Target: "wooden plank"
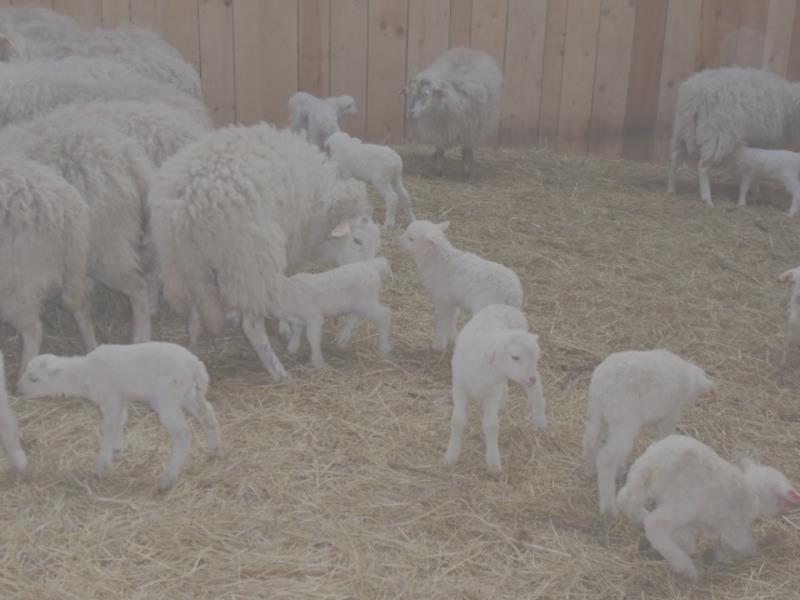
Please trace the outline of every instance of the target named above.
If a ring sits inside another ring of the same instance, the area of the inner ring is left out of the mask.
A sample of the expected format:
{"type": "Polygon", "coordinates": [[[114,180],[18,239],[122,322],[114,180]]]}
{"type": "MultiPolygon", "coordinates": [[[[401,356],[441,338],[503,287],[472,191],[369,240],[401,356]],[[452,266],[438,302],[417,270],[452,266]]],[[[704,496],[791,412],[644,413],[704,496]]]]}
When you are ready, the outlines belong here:
{"type": "Polygon", "coordinates": [[[796,10],[798,6],[797,0],[769,0],[762,67],[784,77],[787,72],[792,36],[792,32],[796,10]]]}
{"type": "Polygon", "coordinates": [[[590,153],[617,159],[622,153],[622,133],[624,124],[628,82],[633,46],[633,36],[637,3],[630,0],[604,0],[601,7],[591,117],[589,148],[590,153]]]}
{"type": "Polygon", "coordinates": [[[369,58],[367,68],[367,138],[374,142],[398,143],[403,140],[404,117],[404,97],[399,93],[405,83],[405,68],[407,13],[407,3],[394,0],[372,0],[369,5],[369,17],[368,40],[369,58]]]}
{"type": "Polygon", "coordinates": [[[130,22],[130,0],[102,0],[101,10],[102,14],[102,25],[105,27],[115,27],[121,24],[130,22]]]}
{"type": "Polygon", "coordinates": [[[567,12],[567,3],[562,0],[549,0],[547,10],[544,56],[542,80],[542,93],[539,117],[539,131],[538,142],[541,146],[553,149],[557,148],[558,127],[561,102],[561,94],[566,36],[567,12]]]}
{"type": "Polygon", "coordinates": [[[335,9],[331,11],[331,95],[349,94],[355,99],[358,112],[356,115],[346,117],[340,123],[341,128],[355,136],[364,137],[366,130],[367,106],[367,59],[368,37],[368,7],[367,0],[336,0],[335,9]]]}
{"type": "Polygon", "coordinates": [[[330,0],[300,0],[299,9],[299,89],[309,92],[317,96],[326,97],[330,95],[330,18],[331,4],[330,0]]]}
{"type": "Polygon", "coordinates": [[[701,3],[696,0],[670,0],[668,10],[666,23],[662,65],[657,106],[653,159],[657,162],[661,162],[668,158],[668,145],[671,137],[673,116],[678,87],[682,81],[695,72],[701,29],[701,3]]]}
{"type": "Polygon", "coordinates": [[[623,143],[623,157],[638,160],[646,161],[652,158],[660,78],[662,50],[665,30],[668,0],[647,0],[646,10],[637,10],[634,32],[634,40],[627,98],[623,143]]]}
{"type": "Polygon", "coordinates": [[[12,6],[39,6],[52,9],[53,7],[53,0],[12,0],[12,6]]]}
{"type": "MultiPolygon", "coordinates": [[[[198,0],[158,0],[157,11],[157,28],[168,42],[180,51],[186,61],[194,65],[196,69],[200,70],[200,47],[199,14],[198,0]]],[[[224,27],[224,22],[219,25],[224,27]]]]}
{"type": "MultiPolygon", "coordinates": [[[[508,0],[481,0],[473,3],[472,12],[471,47],[485,51],[494,59],[500,70],[504,72],[505,54],[505,46],[508,0]]],[[[486,138],[484,144],[495,147],[499,146],[499,123],[497,130],[486,138]]]]}
{"type": "Polygon", "coordinates": [[[739,12],[739,0],[704,0],[702,10],[702,30],[698,64],[700,69],[731,65],[735,57],[736,49],[736,32],[738,28],[739,12]]]}
{"type": "Polygon", "coordinates": [[[786,75],[787,79],[794,81],[800,80],[800,5],[795,11],[788,61],[787,64],[787,70],[786,75]]]}
{"type": "Polygon", "coordinates": [[[501,144],[506,145],[535,145],[538,135],[538,123],[542,90],[547,14],[547,0],[510,0],[508,8],[508,26],[505,56],[504,107],[501,123],[501,144]]]}
{"type": "Polygon", "coordinates": [[[130,0],[130,4],[131,22],[135,25],[146,27],[156,30],[160,30],[159,0],[130,0]]]}
{"type": "Polygon", "coordinates": [[[588,149],[597,41],[601,4],[595,0],[569,0],[567,16],[567,32],[566,36],[558,130],[557,151],[564,154],[583,155],[588,149]]]}
{"type": "Polygon", "coordinates": [[[450,48],[457,47],[469,47],[471,43],[472,14],[473,0],[450,0],[449,46],[450,48]]]}
{"type": "Polygon", "coordinates": [[[87,27],[94,27],[100,25],[102,20],[102,6],[100,0],[55,0],[52,7],[57,11],[73,18],[80,24],[87,27]]]}
{"type": "Polygon", "coordinates": [[[214,122],[218,125],[230,124],[236,120],[235,71],[233,29],[233,8],[230,3],[220,0],[200,0],[199,11],[200,51],[200,61],[205,102],[211,112],[214,122]]]}
{"type": "Polygon", "coordinates": [[[740,7],[738,28],[735,33],[736,43],[733,64],[740,66],[762,68],[766,26],[768,15],[769,3],[762,0],[757,2],[747,1],[741,2],[740,7]]]}
{"type": "Polygon", "coordinates": [[[437,57],[448,49],[448,44],[450,21],[450,0],[409,0],[407,67],[408,79],[428,67],[437,57]]]}

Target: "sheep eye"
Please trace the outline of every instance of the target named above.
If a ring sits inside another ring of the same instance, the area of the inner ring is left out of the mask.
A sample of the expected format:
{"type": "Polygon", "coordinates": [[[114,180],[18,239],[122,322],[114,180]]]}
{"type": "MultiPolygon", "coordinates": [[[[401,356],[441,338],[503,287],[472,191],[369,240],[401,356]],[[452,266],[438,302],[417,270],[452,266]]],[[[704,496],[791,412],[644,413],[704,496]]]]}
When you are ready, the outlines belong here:
{"type": "Polygon", "coordinates": [[[514,355],[511,356],[512,360],[517,361],[521,360],[519,356],[512,356],[514,355]]]}
{"type": "Polygon", "coordinates": [[[354,243],[360,246],[363,244],[363,241],[357,238],[353,238],[354,243]]]}

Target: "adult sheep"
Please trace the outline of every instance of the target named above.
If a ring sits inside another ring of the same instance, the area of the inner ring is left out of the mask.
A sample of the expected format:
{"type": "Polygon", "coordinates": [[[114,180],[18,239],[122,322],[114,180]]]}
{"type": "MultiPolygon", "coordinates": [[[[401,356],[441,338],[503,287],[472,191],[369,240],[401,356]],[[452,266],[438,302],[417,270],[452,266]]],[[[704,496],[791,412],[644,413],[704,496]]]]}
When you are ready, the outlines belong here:
{"type": "Polygon", "coordinates": [[[493,59],[483,51],[464,48],[453,48],[440,55],[432,65],[412,78],[405,89],[407,100],[407,111],[415,129],[417,138],[421,143],[432,144],[436,147],[435,156],[437,170],[440,175],[443,169],[444,153],[448,148],[461,145],[464,176],[468,178],[471,173],[473,148],[497,128],[500,117],[502,98],[503,76],[493,59]]]}
{"type": "Polygon", "coordinates": [[[180,314],[188,315],[190,347],[195,347],[201,331],[213,334],[221,330],[226,314],[233,311],[242,316],[242,330],[273,379],[284,379],[287,373],[270,345],[263,321],[284,305],[285,272],[306,262],[339,224],[354,217],[372,214],[365,187],[361,182],[338,180],[334,166],[322,153],[288,130],[277,130],[267,123],[248,127],[229,127],[216,130],[178,152],[162,166],[154,180],[149,197],[152,232],[167,303],[180,314]]]}
{"type": "Polygon", "coordinates": [[[690,157],[698,159],[698,175],[701,198],[706,205],[712,206],[708,168],[731,162],[743,145],[761,148],[783,148],[792,143],[800,141],[800,83],[791,83],[773,73],[751,68],[728,67],[700,71],[679,85],[670,146],[670,163],[668,179],[668,193],[675,194],[675,177],[678,164],[690,157]]]}

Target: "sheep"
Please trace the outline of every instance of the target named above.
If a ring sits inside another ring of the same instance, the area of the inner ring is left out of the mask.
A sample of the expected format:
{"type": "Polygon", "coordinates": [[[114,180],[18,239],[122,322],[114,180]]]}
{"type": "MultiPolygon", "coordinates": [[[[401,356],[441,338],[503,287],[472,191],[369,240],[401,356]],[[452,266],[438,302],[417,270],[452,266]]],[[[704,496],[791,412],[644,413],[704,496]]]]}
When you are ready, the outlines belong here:
{"type": "Polygon", "coordinates": [[[454,465],[460,456],[461,440],[467,420],[466,406],[470,399],[481,401],[483,410],[483,430],[485,446],[485,460],[488,469],[493,472],[501,471],[498,437],[499,430],[498,413],[507,401],[507,383],[509,379],[519,384],[525,389],[530,405],[532,422],[541,429],[546,429],[545,403],[538,367],[540,353],[537,335],[529,332],[526,319],[518,309],[506,305],[490,304],[482,309],[463,327],[456,340],[452,361],[452,386],[453,406],[449,443],[445,455],[445,464],[454,465]]]}
{"type": "Polygon", "coordinates": [[[505,266],[481,258],[475,254],[453,248],[444,233],[449,226],[449,221],[437,224],[424,220],[418,220],[412,222],[398,239],[401,248],[415,259],[419,280],[432,296],[435,311],[436,327],[432,348],[436,351],[444,351],[450,342],[456,338],[459,307],[470,311],[473,316],[484,307],[490,304],[506,304],[515,308],[521,308],[523,300],[522,286],[516,274],[505,266]]]}
{"type": "Polygon", "coordinates": [[[69,357],[46,354],[36,357],[29,362],[17,387],[18,396],[28,399],[50,396],[74,396],[87,398],[99,407],[102,417],[100,450],[94,469],[96,477],[103,477],[108,471],[114,457],[119,458],[123,449],[123,433],[128,403],[134,401],[146,402],[152,407],[171,436],[172,451],[170,460],[159,484],[160,489],[165,491],[171,488],[177,480],[189,450],[189,429],[182,411],[186,411],[199,421],[204,431],[207,453],[213,456],[218,452],[220,441],[219,427],[213,408],[206,399],[209,378],[204,364],[189,351],[173,343],[149,342],[135,345],[102,345],[86,355],[69,357]]]}
{"type": "Polygon", "coordinates": [[[21,155],[52,168],[77,189],[89,207],[89,275],[111,289],[125,294],[130,301],[132,312],[132,339],[134,343],[148,341],[150,337],[150,312],[148,288],[143,271],[143,258],[147,217],[145,202],[153,170],[151,163],[136,142],[109,125],[94,119],[92,115],[76,115],[66,122],[57,113],[41,117],[29,123],[0,132],[0,145],[6,154],[21,155]]]}
{"type": "MultiPolygon", "coordinates": [[[[335,121],[335,130],[338,130],[338,120],[343,116],[356,114],[356,104],[352,96],[344,95],[320,99],[306,92],[297,92],[290,97],[287,104],[289,115],[290,129],[294,132],[309,131],[309,113],[317,106],[328,107],[320,112],[316,118],[320,122],[315,126],[319,129],[321,127],[331,130],[330,120],[335,121]]],[[[314,143],[321,145],[328,136],[323,137],[324,132],[315,133],[315,138],[323,138],[314,143]]]]}
{"type": "Polygon", "coordinates": [[[288,349],[291,354],[298,350],[303,326],[311,349],[311,364],[318,368],[326,365],[320,348],[323,322],[325,317],[346,315],[348,320],[336,339],[340,348],[345,347],[362,316],[376,323],[379,333],[378,349],[381,354],[388,355],[391,349],[390,340],[391,313],[389,309],[380,303],[379,296],[383,279],[390,269],[388,262],[383,256],[349,264],[319,273],[300,273],[290,276],[285,285],[285,297],[277,314],[294,325],[288,349]]]}
{"type": "Polygon", "coordinates": [[[23,471],[27,465],[27,457],[20,444],[19,437],[18,425],[16,417],[10,406],[6,388],[6,384],[3,355],[0,351],[0,440],[8,458],[17,471],[23,471]]]}
{"type": "Polygon", "coordinates": [[[742,147],[738,152],[735,161],[736,171],[740,179],[740,190],[738,206],[745,207],[748,190],[755,179],[757,184],[759,178],[767,178],[783,184],[785,188],[792,196],[792,202],[787,214],[789,216],[795,216],[800,208],[800,153],[785,150],[763,149],[747,147],[742,147]]]}
{"type": "Polygon", "coordinates": [[[285,379],[286,371],[270,345],[263,321],[279,307],[287,271],[305,263],[334,229],[348,219],[372,215],[364,183],[338,179],[333,165],[318,151],[288,129],[279,131],[265,122],[251,127],[228,127],[216,130],[180,150],[164,164],[155,177],[148,199],[152,233],[166,301],[177,313],[188,316],[189,344],[194,349],[203,330],[213,335],[221,329],[227,312],[233,311],[241,315],[243,331],[272,379],[285,379]]]}
{"type": "Polygon", "coordinates": [[[667,192],[675,194],[675,177],[678,164],[690,157],[698,159],[698,175],[701,199],[708,206],[713,206],[711,196],[708,171],[710,167],[731,162],[740,147],[744,145],[762,148],[784,148],[790,143],[800,141],[800,84],[791,83],[772,73],[756,69],[732,67],[705,70],[693,75],[679,85],[670,146],[670,161],[667,192]]]}
{"type": "Polygon", "coordinates": [[[0,8],[0,46],[3,50],[0,54],[0,60],[14,60],[27,53],[31,47],[42,44],[65,48],[82,42],[87,34],[87,30],[79,26],[75,20],[67,16],[42,7],[15,6],[0,8]]]}
{"type": "Polygon", "coordinates": [[[800,345],[800,267],[796,267],[785,271],[779,276],[779,281],[785,283],[792,283],[792,288],[790,295],[788,309],[788,332],[787,339],[790,344],[795,345],[800,345]]]}
{"type": "Polygon", "coordinates": [[[410,197],[402,182],[403,161],[400,155],[387,146],[362,143],[360,139],[352,137],[343,132],[336,132],[329,136],[324,144],[325,151],[338,166],[341,177],[353,177],[373,185],[383,197],[386,203],[386,211],[384,227],[393,227],[395,223],[395,215],[399,196],[408,213],[410,222],[415,220],[410,197]]]}
{"type": "Polygon", "coordinates": [[[472,169],[473,148],[496,129],[500,118],[503,90],[503,76],[493,59],[483,51],[464,48],[452,48],[441,55],[426,69],[412,78],[404,90],[407,101],[407,112],[419,141],[437,147],[434,155],[438,175],[442,174],[445,150],[461,145],[464,177],[470,177],[472,169]]]}
{"type": "Polygon", "coordinates": [[[22,337],[22,353],[19,363],[21,371],[30,359],[39,353],[43,335],[41,316],[43,303],[50,291],[59,290],[63,304],[72,314],[78,326],[86,350],[90,352],[96,345],[94,330],[90,319],[88,266],[90,221],[88,206],[77,190],[52,169],[33,161],[15,155],[0,155],[0,282],[0,318],[14,327],[22,337]]]}
{"type": "Polygon", "coordinates": [[[627,459],[644,425],[656,424],[658,439],[673,433],[684,409],[690,407],[700,398],[716,398],[716,387],[701,368],[664,349],[654,350],[617,352],[608,356],[593,371],[588,393],[587,419],[583,440],[583,454],[588,477],[597,476],[600,510],[602,514],[616,515],[615,494],[615,479],[623,476],[627,459]]]}
{"type": "Polygon", "coordinates": [[[690,555],[696,551],[696,539],[701,535],[714,540],[714,560],[726,561],[737,556],[745,557],[756,553],[756,545],[752,535],[752,525],[756,518],[770,518],[778,516],[792,505],[800,504],[800,496],[783,474],[773,468],[745,459],[737,466],[723,459],[707,445],[684,435],[671,435],[650,445],[631,467],[626,484],[619,492],[617,502],[623,512],[635,523],[643,525],[648,541],[669,563],[676,572],[696,581],[698,574],[690,555]]]}

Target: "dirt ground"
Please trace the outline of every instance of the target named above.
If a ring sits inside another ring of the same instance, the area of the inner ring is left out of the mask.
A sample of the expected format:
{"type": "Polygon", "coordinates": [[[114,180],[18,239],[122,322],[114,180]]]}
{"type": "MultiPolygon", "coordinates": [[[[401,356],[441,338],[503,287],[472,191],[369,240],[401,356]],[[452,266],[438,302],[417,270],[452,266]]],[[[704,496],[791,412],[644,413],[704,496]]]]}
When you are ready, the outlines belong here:
{"type": "MultiPolygon", "coordinates": [[[[521,391],[514,387],[500,425],[502,476],[486,473],[477,406],[472,407],[461,460],[454,468],[442,465],[449,428],[449,355],[432,352],[433,312],[429,296],[417,285],[413,262],[399,252],[394,241],[404,225],[384,236],[383,251],[394,267],[384,298],[393,310],[393,355],[385,360],[375,352],[375,327],[362,324],[347,350],[337,349],[329,323],[323,348],[330,366],[317,372],[307,365],[307,346],[295,360],[287,357],[276,333],[272,336],[293,378],[288,384],[273,385],[236,327],[203,344],[201,355],[212,377],[212,400],[222,428],[223,453],[207,460],[196,423],[187,467],[174,490],[162,496],[155,487],[169,453],[168,437],[151,411],[131,409],[126,430],[126,454],[103,481],[90,474],[99,444],[99,416],[88,402],[74,399],[14,401],[31,467],[17,477],[0,456],[0,597],[40,599],[249,598],[579,599],[710,598],[718,599],[797,598],[800,587],[800,511],[756,526],[759,555],[730,565],[701,568],[701,581],[693,585],[671,575],[665,562],[639,550],[639,530],[623,518],[605,522],[598,517],[595,483],[584,476],[580,454],[587,385],[593,368],[611,351],[665,347],[700,364],[719,383],[719,396],[686,412],[680,427],[729,458],[748,451],[800,483],[800,351],[785,352],[786,286],[776,282],[781,271],[800,264],[800,221],[785,217],[788,199],[781,189],[766,187],[747,209],[735,209],[731,182],[714,185],[716,208],[702,206],[692,172],[682,170],[678,198],[666,196],[664,168],[631,163],[562,158],[545,151],[484,151],[477,153],[474,179],[463,183],[456,154],[449,158],[445,178],[431,175],[428,148],[405,147],[406,181],[419,218],[451,221],[450,241],[513,268],[524,282],[526,314],[542,346],[541,372],[548,406],[549,430],[534,430],[521,391]]],[[[99,336],[105,341],[125,341],[129,321],[123,304],[102,294],[94,306],[99,336]]],[[[48,309],[44,351],[81,352],[74,325],[61,310],[48,309]]],[[[154,338],[185,343],[184,326],[163,307],[154,327],[154,338]]],[[[11,382],[15,376],[19,340],[5,327],[0,338],[11,382]]],[[[375,197],[377,217],[382,217],[383,203],[375,197]]],[[[635,452],[653,438],[648,430],[635,452]]]]}

